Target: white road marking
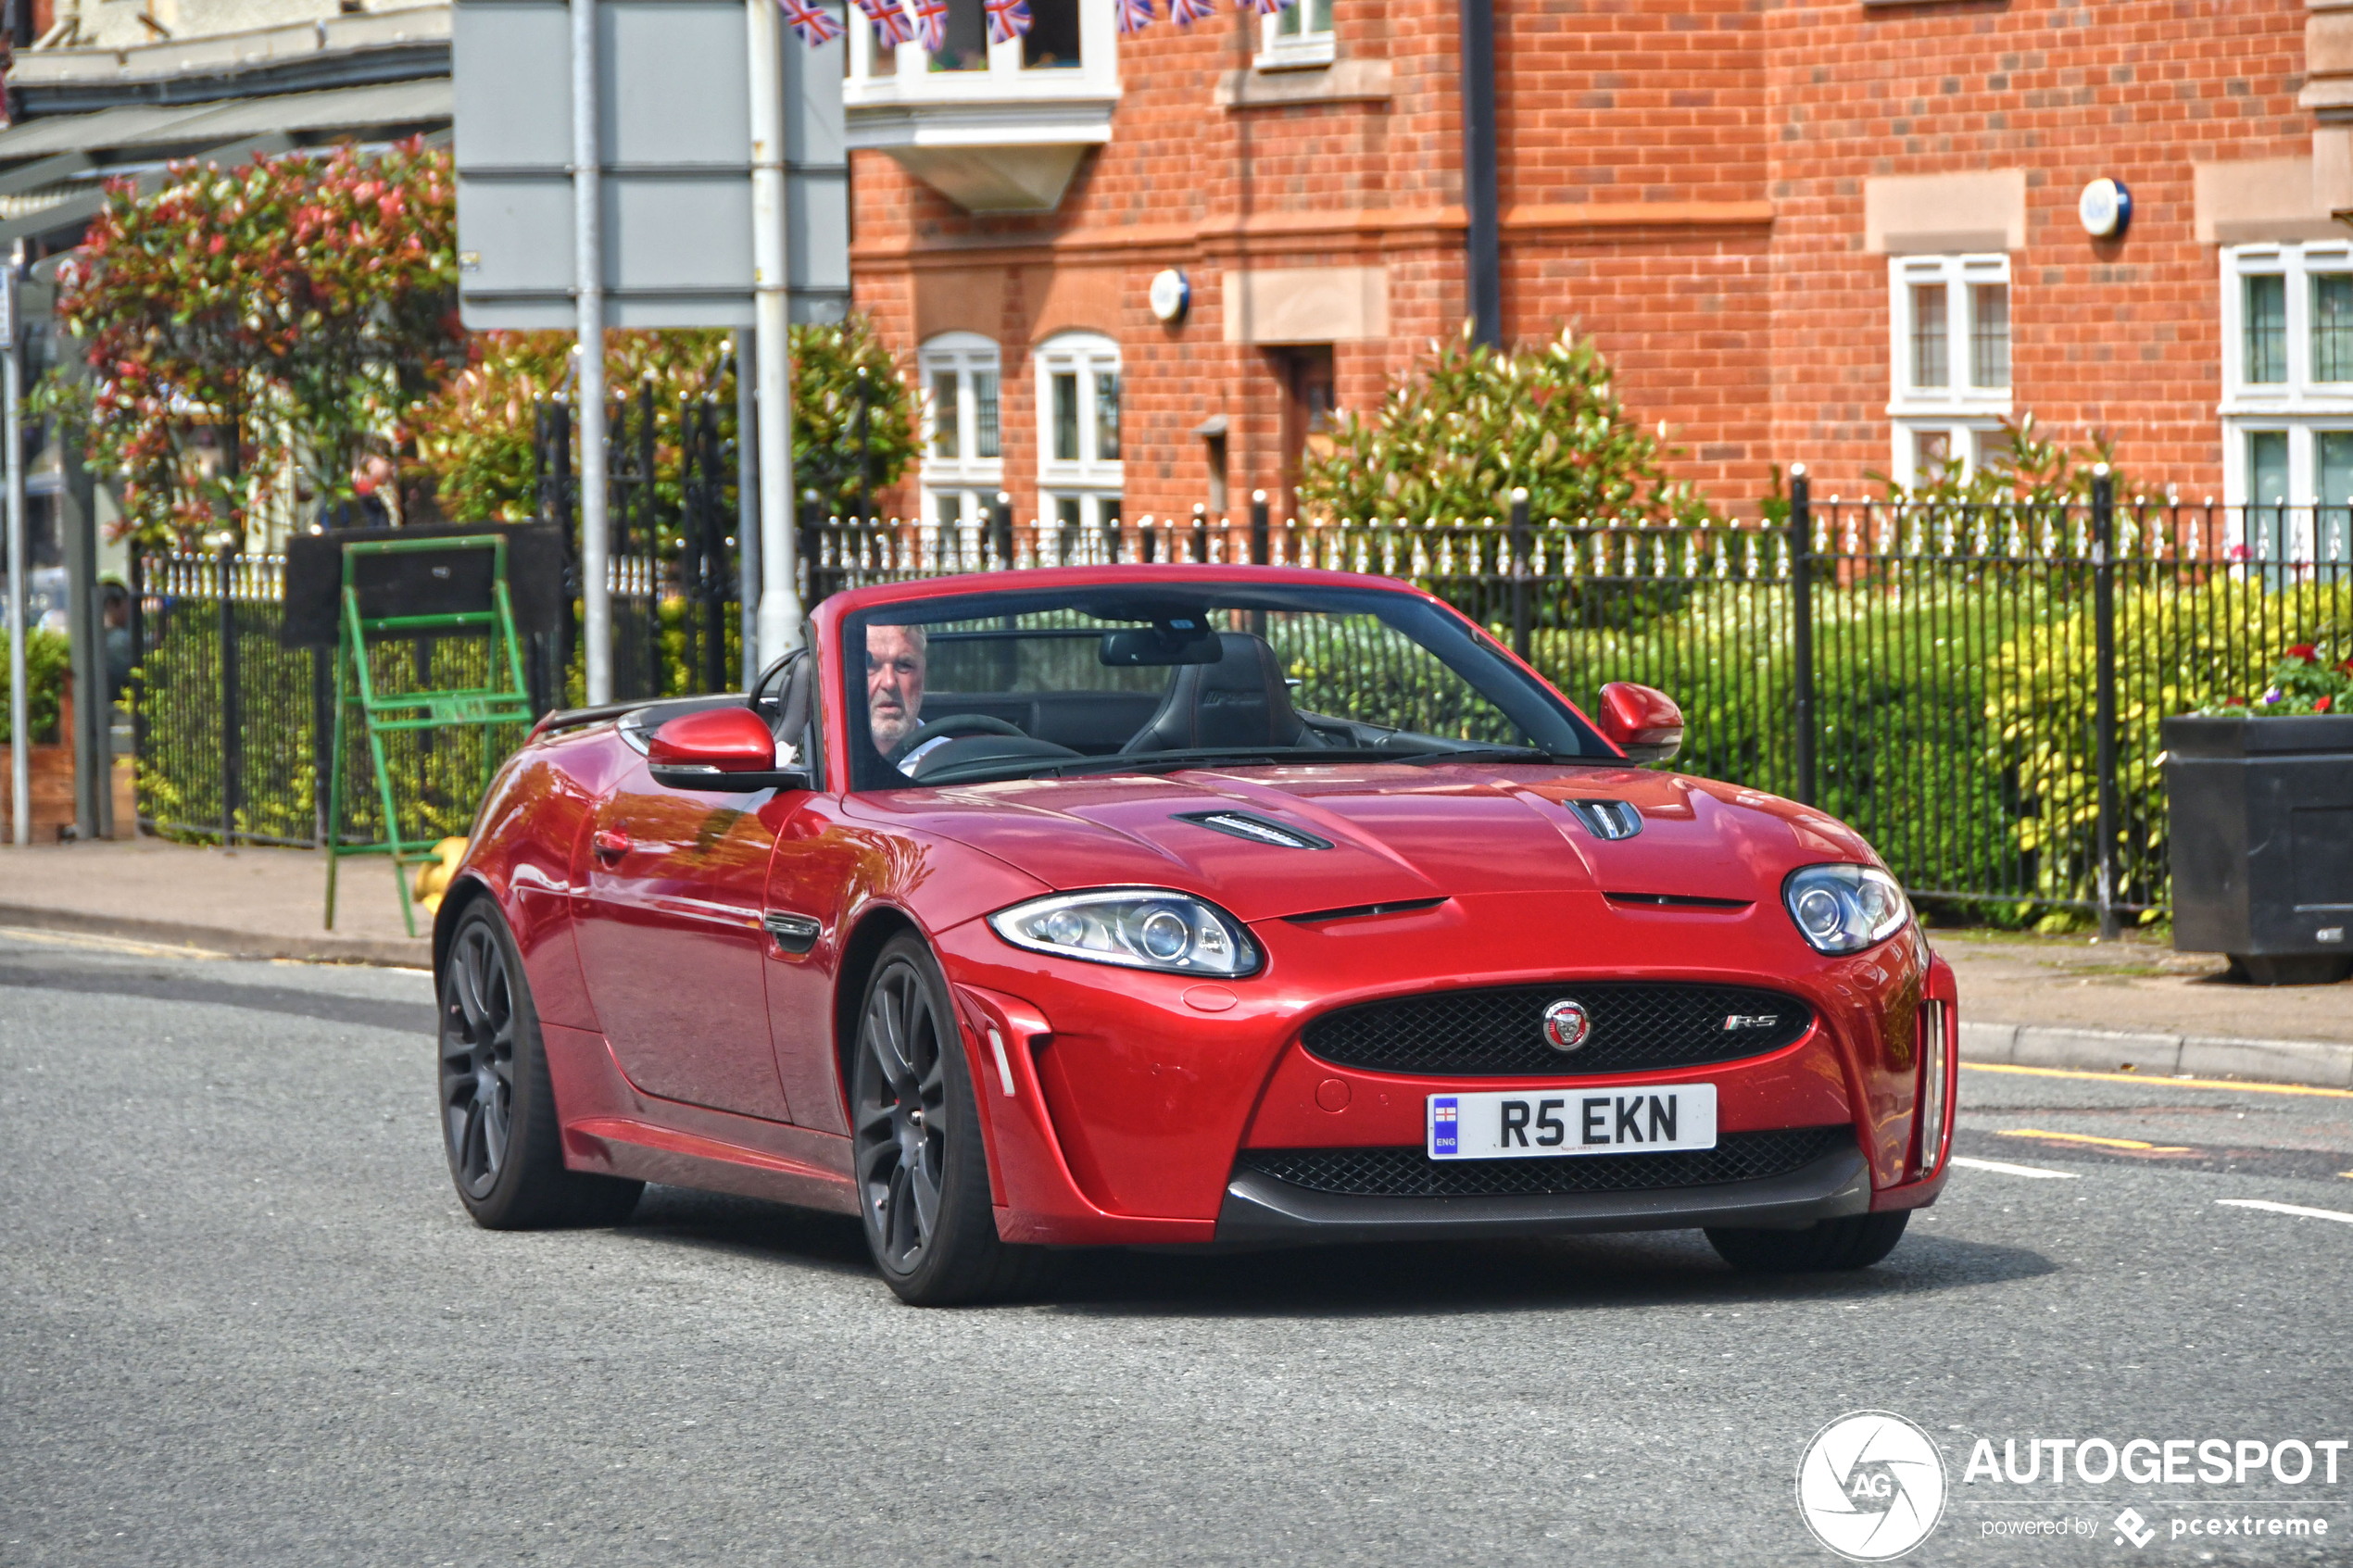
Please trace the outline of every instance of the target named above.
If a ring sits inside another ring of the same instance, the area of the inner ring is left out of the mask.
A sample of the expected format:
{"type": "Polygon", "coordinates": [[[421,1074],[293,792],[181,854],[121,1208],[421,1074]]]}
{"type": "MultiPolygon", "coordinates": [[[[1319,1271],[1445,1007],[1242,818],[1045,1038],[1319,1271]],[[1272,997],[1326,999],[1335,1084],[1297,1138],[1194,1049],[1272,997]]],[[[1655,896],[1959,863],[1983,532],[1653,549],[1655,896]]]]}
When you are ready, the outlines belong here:
{"type": "Polygon", "coordinates": [[[2299,1217],[2321,1219],[2353,1224],[2353,1213],[2257,1199],[2218,1199],[2217,1204],[2299,1217]]]}
{"type": "Polygon", "coordinates": [[[2054,1170],[1965,1157],[1953,1156],[1948,1162],[1955,1166],[2021,1177],[2049,1179],[2080,1179],[2081,1173],[2054,1170]]]}

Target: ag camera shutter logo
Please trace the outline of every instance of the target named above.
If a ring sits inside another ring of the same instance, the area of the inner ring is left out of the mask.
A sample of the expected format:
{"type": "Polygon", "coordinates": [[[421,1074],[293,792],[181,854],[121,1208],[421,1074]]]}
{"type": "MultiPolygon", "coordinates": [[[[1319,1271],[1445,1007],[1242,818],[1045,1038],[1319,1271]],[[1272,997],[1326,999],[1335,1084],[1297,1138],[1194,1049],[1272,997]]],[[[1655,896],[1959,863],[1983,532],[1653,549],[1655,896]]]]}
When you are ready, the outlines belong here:
{"type": "Polygon", "coordinates": [[[1885,1562],[1907,1553],[1933,1532],[1946,1502],[1947,1482],[1941,1454],[1923,1430],[1899,1414],[1866,1410],[1840,1417],[1821,1429],[1807,1446],[1797,1472],[1798,1510],[1816,1538],[1835,1553],[1856,1562],[1885,1562]]]}

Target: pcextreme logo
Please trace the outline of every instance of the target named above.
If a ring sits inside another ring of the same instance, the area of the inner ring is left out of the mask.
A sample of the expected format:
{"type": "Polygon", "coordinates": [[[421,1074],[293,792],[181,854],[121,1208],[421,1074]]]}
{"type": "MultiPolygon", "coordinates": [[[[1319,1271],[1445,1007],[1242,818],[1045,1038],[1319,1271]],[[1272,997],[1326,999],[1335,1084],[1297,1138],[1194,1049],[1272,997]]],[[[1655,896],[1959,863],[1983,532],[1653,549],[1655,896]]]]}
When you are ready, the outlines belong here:
{"type": "Polygon", "coordinates": [[[1887,1411],[1863,1411],[1841,1416],[1818,1431],[1806,1449],[1797,1473],[1797,1503],[1807,1526],[1824,1546],[1850,1561],[1877,1562],[1896,1559],[1915,1548],[1932,1532],[1944,1512],[1948,1483],[1939,1450],[1922,1429],[1904,1417],[1887,1411]]]}

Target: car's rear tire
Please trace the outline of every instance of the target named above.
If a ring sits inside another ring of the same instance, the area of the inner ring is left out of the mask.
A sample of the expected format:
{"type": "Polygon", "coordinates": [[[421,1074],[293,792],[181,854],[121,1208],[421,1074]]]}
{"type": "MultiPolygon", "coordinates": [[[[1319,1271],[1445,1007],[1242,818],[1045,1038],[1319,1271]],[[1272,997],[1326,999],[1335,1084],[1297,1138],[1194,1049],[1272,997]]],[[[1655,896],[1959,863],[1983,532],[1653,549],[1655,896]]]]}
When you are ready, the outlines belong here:
{"type": "Polygon", "coordinates": [[[1911,1211],[1907,1210],[1821,1221],[1804,1230],[1785,1230],[1709,1227],[1704,1234],[1719,1257],[1738,1271],[1761,1273],[1804,1273],[1846,1271],[1869,1267],[1886,1258],[1903,1236],[1911,1211]]]}
{"type": "Polygon", "coordinates": [[[451,1172],[460,1200],[476,1223],[490,1230],[615,1224],[626,1218],[638,1200],[644,1183],[565,1169],[561,1154],[560,1123],[538,1023],[518,949],[494,903],[482,897],[459,917],[440,974],[440,1117],[451,1172]]]}
{"type": "Polygon", "coordinates": [[[852,1160],[863,1229],[877,1268],[893,1292],[912,1305],[935,1306],[1000,1299],[1026,1293],[1044,1281],[1053,1257],[1044,1249],[1005,1244],[996,1230],[985,1150],[964,1046],[939,966],[920,938],[903,932],[884,946],[870,974],[860,1015],[852,1073],[852,1160]]]}

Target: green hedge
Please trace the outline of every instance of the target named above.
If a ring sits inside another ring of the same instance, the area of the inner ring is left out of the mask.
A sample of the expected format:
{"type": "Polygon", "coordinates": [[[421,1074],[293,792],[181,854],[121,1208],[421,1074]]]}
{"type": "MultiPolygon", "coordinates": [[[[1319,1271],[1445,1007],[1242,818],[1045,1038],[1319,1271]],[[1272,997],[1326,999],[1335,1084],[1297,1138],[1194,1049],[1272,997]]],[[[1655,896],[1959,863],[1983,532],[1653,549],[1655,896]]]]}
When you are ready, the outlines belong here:
{"type": "MultiPolygon", "coordinates": [[[[2032,576],[1987,571],[1815,588],[1817,804],[1864,832],[1909,888],[2014,901],[2013,916],[2095,898],[2097,786],[2094,621],[2088,583],[2036,569],[2032,576]]],[[[2116,595],[2120,901],[2152,906],[2166,900],[2167,849],[2158,721],[2228,696],[2259,689],[2284,646],[2339,642],[2353,634],[2353,584],[2283,586],[2220,578],[2202,585],[2120,586],[2116,595]]],[[[1534,662],[1582,704],[1607,680],[1638,680],[1667,690],[1684,709],[1689,730],[1677,769],[1788,794],[1795,787],[1792,651],[1786,584],[1702,583],[1675,613],[1629,627],[1537,629],[1530,643],[1534,662]]]]}
{"type": "MultiPolygon", "coordinates": [[[[216,605],[204,602],[169,619],[134,676],[129,696],[141,722],[143,745],[137,762],[139,814],[168,835],[192,841],[215,841],[222,810],[220,641],[216,605]]],[[[320,800],[314,660],[327,656],[282,646],[276,635],[276,605],[239,606],[236,636],[241,756],[235,830],[244,836],[294,843],[316,843],[320,800]]],[[[428,841],[468,832],[486,772],[522,739],[521,725],[490,731],[472,727],[390,734],[384,745],[407,839],[428,841]]],[[[371,651],[371,676],[382,691],[481,684],[488,645],[479,638],[380,643],[371,651]]],[[[344,760],[346,797],[341,831],[346,842],[374,841],[384,835],[381,799],[356,703],[346,712],[344,760]]]]}
{"type": "MultiPolygon", "coordinates": [[[[36,746],[58,741],[61,700],[68,684],[71,665],[69,638],[63,633],[35,628],[29,631],[26,641],[30,728],[36,746]]],[[[0,653],[0,745],[11,744],[13,703],[9,664],[4,653],[0,653]]]]}

